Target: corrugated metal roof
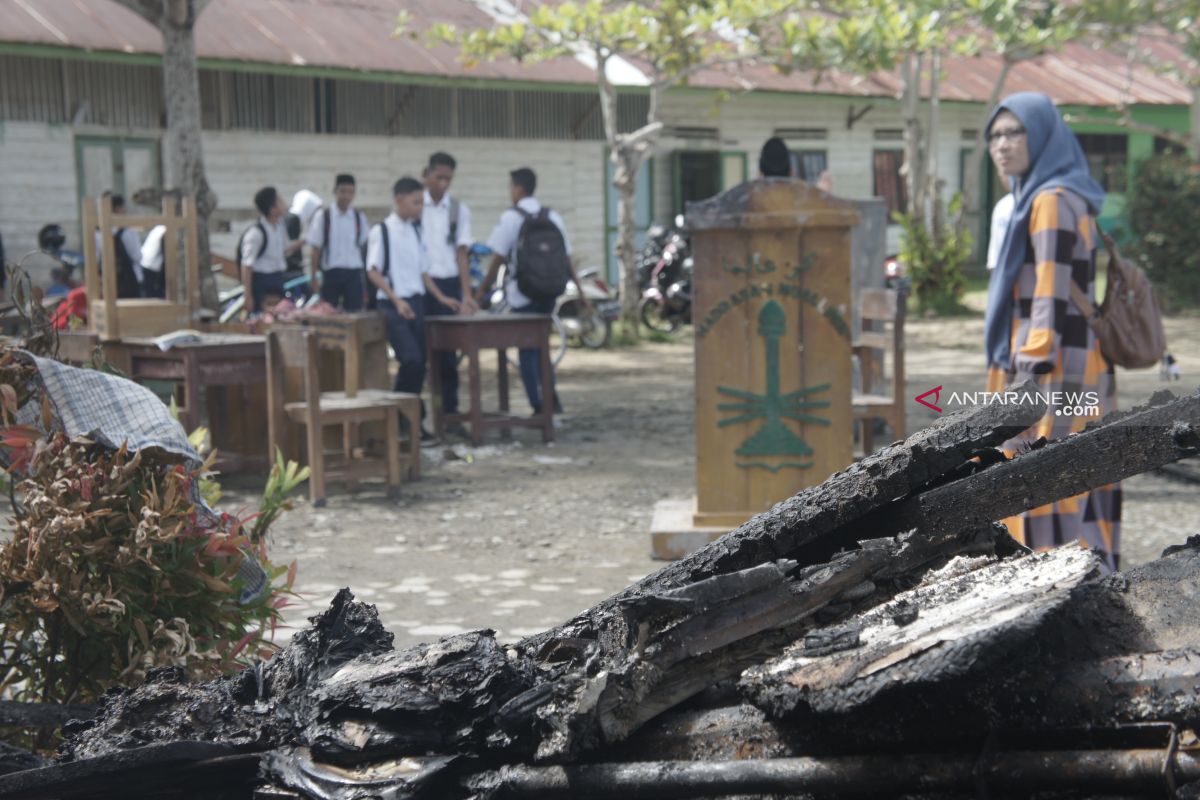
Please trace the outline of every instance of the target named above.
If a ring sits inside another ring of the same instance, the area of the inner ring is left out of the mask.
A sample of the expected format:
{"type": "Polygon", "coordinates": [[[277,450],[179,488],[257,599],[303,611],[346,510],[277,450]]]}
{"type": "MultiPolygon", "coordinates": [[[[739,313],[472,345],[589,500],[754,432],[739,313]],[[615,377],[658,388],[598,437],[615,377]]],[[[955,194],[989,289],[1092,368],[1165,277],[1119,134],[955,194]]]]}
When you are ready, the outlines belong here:
{"type": "MultiPolygon", "coordinates": [[[[444,21],[469,29],[489,25],[491,18],[467,0],[224,0],[213,0],[197,21],[197,52],[201,58],[245,61],[282,65],[304,65],[459,78],[502,79],[564,83],[591,83],[595,73],[571,58],[525,66],[510,60],[484,63],[470,70],[459,62],[454,48],[446,46],[429,47],[423,40],[392,36],[401,10],[410,13],[415,31],[425,29],[431,20],[444,21]]],[[[162,42],[157,30],[129,10],[110,0],[0,0],[0,41],[133,53],[161,54],[162,42]]]]}
{"type": "MultiPolygon", "coordinates": [[[[1020,91],[1040,91],[1050,95],[1057,103],[1092,106],[1113,106],[1123,103],[1189,105],[1192,91],[1184,82],[1139,63],[1132,65],[1123,55],[1079,44],[1070,44],[1061,51],[1015,65],[1005,83],[1004,94],[1020,91]]],[[[856,96],[898,96],[902,87],[899,74],[880,72],[866,77],[827,72],[818,83],[813,73],[801,72],[784,75],[762,66],[708,72],[692,80],[691,86],[733,89],[749,84],[763,90],[795,92],[818,92],[856,96]]],[[[939,95],[945,100],[987,102],[1002,65],[1000,56],[990,55],[971,58],[956,58],[945,60],[939,95]]],[[[1181,51],[1170,42],[1156,41],[1146,46],[1160,63],[1185,63],[1181,51]]]]}
{"type": "MultiPolygon", "coordinates": [[[[197,49],[200,57],[282,65],[303,65],[442,77],[589,84],[595,79],[588,66],[573,58],[525,65],[510,61],[489,62],[469,69],[460,63],[452,47],[429,47],[423,40],[392,35],[400,11],[408,11],[417,31],[436,19],[467,28],[487,26],[493,18],[468,0],[213,0],[197,24],[197,49]]],[[[1122,102],[1189,105],[1192,92],[1182,81],[1139,64],[1130,69],[1125,55],[1074,43],[1058,53],[1016,65],[1009,77],[1004,91],[1043,90],[1061,104],[1111,106],[1122,102]]],[[[0,41],[153,55],[162,51],[158,31],[131,12],[110,0],[0,0],[0,41]]],[[[766,66],[746,66],[735,69],[715,70],[693,77],[691,86],[731,89],[753,88],[791,92],[814,92],[865,97],[896,96],[901,89],[898,74],[884,72],[865,77],[826,72],[819,84],[812,73],[781,74],[766,66]]],[[[998,56],[947,61],[941,93],[944,100],[986,102],[1002,63],[998,56]]],[[[1184,63],[1182,52],[1167,39],[1147,37],[1142,47],[1160,61],[1184,63]]]]}

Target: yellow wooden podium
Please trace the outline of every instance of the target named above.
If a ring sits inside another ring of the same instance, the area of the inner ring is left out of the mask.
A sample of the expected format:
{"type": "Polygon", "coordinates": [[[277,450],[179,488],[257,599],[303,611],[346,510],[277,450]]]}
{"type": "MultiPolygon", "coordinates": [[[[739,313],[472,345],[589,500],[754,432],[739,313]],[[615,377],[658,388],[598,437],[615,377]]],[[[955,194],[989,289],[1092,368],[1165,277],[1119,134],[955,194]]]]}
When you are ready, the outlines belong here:
{"type": "Polygon", "coordinates": [[[672,506],[673,523],[657,513],[652,547],[657,557],[677,557],[735,527],[805,487],[815,485],[852,462],[851,230],[860,217],[853,204],[834,198],[798,180],[773,178],[746,182],[706,201],[688,204],[687,215],[694,261],[696,496],[685,531],[679,502],[672,506]]]}

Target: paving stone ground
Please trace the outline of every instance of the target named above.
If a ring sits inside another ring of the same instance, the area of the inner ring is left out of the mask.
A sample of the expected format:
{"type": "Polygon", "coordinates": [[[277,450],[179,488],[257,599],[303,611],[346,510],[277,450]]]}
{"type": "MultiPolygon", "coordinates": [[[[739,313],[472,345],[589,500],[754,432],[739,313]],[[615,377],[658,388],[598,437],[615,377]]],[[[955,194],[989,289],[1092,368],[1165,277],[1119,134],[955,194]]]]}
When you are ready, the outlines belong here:
{"type": "MultiPolygon", "coordinates": [[[[286,612],[295,626],[326,606],[336,589],[349,585],[360,598],[375,604],[401,646],[465,630],[491,626],[505,639],[515,639],[550,627],[661,566],[649,558],[648,527],[656,500],[689,496],[693,492],[692,353],[690,338],[676,342],[646,344],[638,348],[595,352],[571,349],[560,368],[559,385],[566,412],[554,443],[543,445],[537,432],[517,432],[510,443],[496,439],[477,449],[451,443],[427,450],[421,481],[406,485],[400,502],[389,502],[376,487],[351,495],[332,492],[327,507],[316,510],[303,501],[276,525],[272,557],[284,562],[298,558],[301,602],[286,612]]],[[[1124,544],[1126,564],[1154,559],[1164,547],[1200,531],[1200,486],[1154,474],[1135,477],[1125,483],[1124,544]]],[[[908,396],[949,381],[982,381],[982,319],[974,317],[950,320],[911,320],[908,327],[908,396]]],[[[1200,386],[1200,316],[1169,319],[1168,337],[1185,377],[1168,386],[1180,394],[1200,386]]],[[[1119,374],[1121,407],[1130,407],[1164,386],[1156,370],[1119,374]]],[[[253,505],[252,482],[242,479],[227,483],[226,503],[253,505]]],[[[912,431],[930,422],[935,414],[913,405],[908,424],[912,431]]],[[[517,385],[514,409],[524,405],[517,385]]]]}

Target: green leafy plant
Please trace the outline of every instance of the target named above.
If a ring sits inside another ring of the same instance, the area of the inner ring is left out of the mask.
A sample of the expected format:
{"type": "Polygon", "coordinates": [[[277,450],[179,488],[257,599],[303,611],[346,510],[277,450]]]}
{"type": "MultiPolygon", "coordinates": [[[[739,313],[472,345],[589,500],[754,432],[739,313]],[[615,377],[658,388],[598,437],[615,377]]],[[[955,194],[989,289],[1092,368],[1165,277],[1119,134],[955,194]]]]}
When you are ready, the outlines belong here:
{"type": "Polygon", "coordinates": [[[280,514],[295,507],[288,496],[310,476],[310,467],[301,467],[294,461],[285,461],[281,452],[277,447],[275,455],[275,462],[268,477],[260,505],[260,509],[254,519],[250,535],[251,540],[256,543],[261,541],[280,514]]]}
{"type": "MultiPolygon", "coordinates": [[[[64,703],[94,701],[112,685],[137,683],[152,666],[179,666],[199,680],[238,669],[275,652],[271,637],[292,592],[298,564],[275,565],[268,559],[266,530],[290,504],[286,497],[308,473],[278,456],[257,514],[244,519],[205,507],[220,494],[207,462],[194,468],[159,450],[115,451],[85,437],[73,439],[15,423],[16,408],[36,401],[29,369],[6,353],[0,355],[0,455],[15,511],[11,538],[0,544],[0,696],[15,700],[64,703]]],[[[49,428],[48,411],[43,403],[43,428],[49,428]]]]}
{"type": "MultiPolygon", "coordinates": [[[[959,231],[946,224],[938,202],[935,218],[928,228],[916,214],[895,213],[892,218],[902,227],[899,257],[907,266],[919,312],[923,314],[956,315],[968,312],[962,302],[966,286],[964,267],[971,255],[973,240],[969,232],[959,231]]],[[[962,203],[962,194],[956,194],[949,205],[950,216],[958,215],[962,203]]]]}
{"type": "Polygon", "coordinates": [[[1134,237],[1131,253],[1158,290],[1159,295],[1170,309],[1200,307],[1200,225],[1200,162],[1182,155],[1165,155],[1144,161],[1139,165],[1127,208],[1127,215],[1134,237]]]}

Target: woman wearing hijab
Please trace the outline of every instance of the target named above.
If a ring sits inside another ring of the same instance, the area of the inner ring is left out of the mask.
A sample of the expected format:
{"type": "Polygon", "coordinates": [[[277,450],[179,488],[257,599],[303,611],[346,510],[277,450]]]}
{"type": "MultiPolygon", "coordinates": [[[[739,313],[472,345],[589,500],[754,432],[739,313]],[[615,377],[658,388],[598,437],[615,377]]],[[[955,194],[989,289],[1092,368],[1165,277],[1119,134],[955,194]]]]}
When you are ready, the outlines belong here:
{"type": "MultiPolygon", "coordinates": [[[[1094,302],[1095,253],[1098,236],[1096,221],[1105,197],[1103,189],[1092,179],[1082,149],[1049,97],[1039,93],[1015,93],[995,108],[986,128],[989,151],[997,169],[1011,180],[1014,206],[990,281],[985,328],[989,391],[1002,391],[1006,385],[1032,378],[1044,394],[1094,393],[1099,399],[1099,414],[1071,415],[1069,406],[1089,404],[1093,396],[1052,406],[1036,425],[1002,446],[1009,456],[1040,436],[1053,441],[1083,429],[1086,423],[1116,408],[1114,370],[1100,352],[1099,343],[1084,314],[1071,300],[1071,281],[1094,302]]],[[[1030,548],[1043,549],[1078,541],[1101,552],[1109,569],[1118,569],[1121,494],[1117,483],[1034,509],[1004,520],[1011,533],[1030,548]]]]}

